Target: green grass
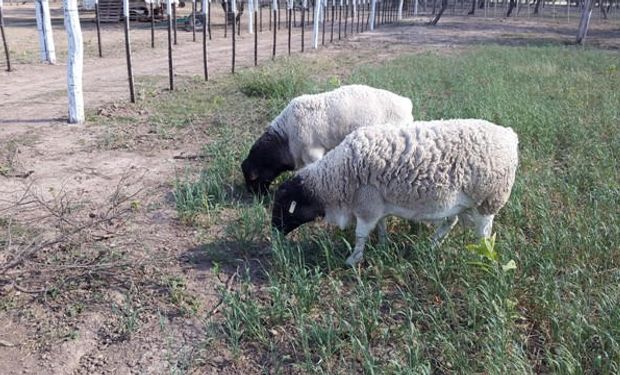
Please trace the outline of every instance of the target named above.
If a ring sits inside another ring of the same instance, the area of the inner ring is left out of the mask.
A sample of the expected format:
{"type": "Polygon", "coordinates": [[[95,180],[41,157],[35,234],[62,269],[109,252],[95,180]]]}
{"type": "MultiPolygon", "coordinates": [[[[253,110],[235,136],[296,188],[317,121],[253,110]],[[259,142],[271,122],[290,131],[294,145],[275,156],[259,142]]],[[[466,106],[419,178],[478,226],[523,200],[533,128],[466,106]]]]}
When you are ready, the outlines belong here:
{"type": "MultiPolygon", "coordinates": [[[[198,177],[180,176],[174,193],[180,215],[190,217],[208,212],[210,220],[193,225],[221,225],[224,229],[206,240],[205,251],[214,263],[231,265],[243,258],[235,287],[219,289],[223,299],[220,317],[211,318],[206,351],[229,354],[238,368],[270,368],[273,372],[348,373],[556,373],[620,373],[620,222],[620,185],[618,155],[620,148],[620,75],[618,53],[559,47],[489,47],[480,47],[452,56],[429,54],[402,56],[379,66],[362,64],[342,79],[343,83],[364,83],[396,92],[413,99],[415,119],[483,118],[514,129],[520,136],[521,161],[512,197],[495,221],[497,262],[465,249],[474,240],[472,233],[456,229],[439,250],[430,250],[429,230],[413,231],[407,223],[394,218],[390,223],[390,242],[384,246],[369,246],[362,268],[350,269],[343,266],[353,240],[352,232],[308,224],[289,239],[271,235],[269,200],[255,201],[244,191],[239,166],[253,140],[294,95],[331,88],[338,80],[329,76],[335,67],[301,69],[297,60],[286,60],[239,76],[208,93],[188,88],[188,111],[201,103],[214,103],[207,112],[161,116],[167,127],[186,123],[188,119],[210,122],[213,139],[206,147],[203,173],[198,177]],[[514,259],[517,269],[504,271],[501,266],[514,259]],[[267,243],[272,248],[267,256],[259,250],[267,243]],[[224,105],[234,98],[236,111],[224,105]]],[[[234,267],[220,271],[231,274],[234,267]]]]}

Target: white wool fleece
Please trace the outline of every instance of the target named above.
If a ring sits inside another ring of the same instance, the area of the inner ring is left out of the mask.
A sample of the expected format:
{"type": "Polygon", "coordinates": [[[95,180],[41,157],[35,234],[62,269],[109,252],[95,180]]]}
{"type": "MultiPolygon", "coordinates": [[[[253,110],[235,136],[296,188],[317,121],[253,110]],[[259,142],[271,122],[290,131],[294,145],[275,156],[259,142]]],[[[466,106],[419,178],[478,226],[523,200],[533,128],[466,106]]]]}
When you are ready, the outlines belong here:
{"type": "Polygon", "coordinates": [[[343,142],[318,161],[298,171],[304,186],[324,207],[326,221],[345,227],[354,216],[357,220],[355,253],[346,261],[352,265],[361,259],[365,240],[376,225],[385,226],[381,221],[386,215],[395,215],[417,221],[441,222],[448,219],[436,232],[434,239],[439,241],[456,224],[457,218],[474,223],[479,236],[490,235],[493,218],[508,200],[514,182],[518,161],[518,138],[512,129],[499,126],[483,120],[458,119],[414,123],[407,126],[382,125],[358,129],[345,138],[343,142]]]}
{"type": "Polygon", "coordinates": [[[328,92],[312,95],[302,95],[292,100],[270,125],[270,129],[288,140],[289,151],[294,160],[296,170],[319,159],[328,151],[337,146],[352,131],[361,127],[388,123],[397,125],[410,123],[413,121],[411,100],[388,91],[363,85],[348,85],[328,92]]]}

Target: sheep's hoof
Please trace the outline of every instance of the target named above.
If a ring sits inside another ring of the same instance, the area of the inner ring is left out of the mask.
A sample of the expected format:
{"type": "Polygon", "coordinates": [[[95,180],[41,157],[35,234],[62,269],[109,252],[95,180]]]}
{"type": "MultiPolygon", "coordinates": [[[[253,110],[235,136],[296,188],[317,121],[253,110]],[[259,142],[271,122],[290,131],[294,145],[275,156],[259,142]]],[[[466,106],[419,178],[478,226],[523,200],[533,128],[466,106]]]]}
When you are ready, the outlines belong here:
{"type": "Polygon", "coordinates": [[[347,258],[346,263],[349,266],[354,267],[358,262],[362,260],[363,256],[363,253],[359,252],[354,252],[352,255],[347,258]]]}

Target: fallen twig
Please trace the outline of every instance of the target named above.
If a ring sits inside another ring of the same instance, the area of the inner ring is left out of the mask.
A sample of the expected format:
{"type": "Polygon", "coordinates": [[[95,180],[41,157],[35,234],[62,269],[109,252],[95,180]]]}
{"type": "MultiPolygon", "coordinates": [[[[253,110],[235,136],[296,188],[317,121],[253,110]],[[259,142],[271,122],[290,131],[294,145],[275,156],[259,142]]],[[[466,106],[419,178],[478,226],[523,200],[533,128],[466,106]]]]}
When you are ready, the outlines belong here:
{"type": "Polygon", "coordinates": [[[5,347],[12,347],[16,345],[7,341],[3,340],[0,339],[0,346],[5,347]]]}
{"type": "Polygon", "coordinates": [[[0,171],[0,175],[1,175],[8,178],[27,178],[34,173],[34,170],[28,170],[30,171],[22,172],[6,172],[0,171]]]}
{"type": "Polygon", "coordinates": [[[204,160],[205,158],[205,156],[203,155],[191,154],[187,155],[177,155],[173,156],[173,159],[182,160],[204,160]]]}
{"type": "Polygon", "coordinates": [[[14,289],[20,292],[30,294],[39,294],[47,291],[47,288],[42,288],[34,290],[28,289],[26,289],[19,285],[15,283],[13,283],[12,286],[14,289]]]}

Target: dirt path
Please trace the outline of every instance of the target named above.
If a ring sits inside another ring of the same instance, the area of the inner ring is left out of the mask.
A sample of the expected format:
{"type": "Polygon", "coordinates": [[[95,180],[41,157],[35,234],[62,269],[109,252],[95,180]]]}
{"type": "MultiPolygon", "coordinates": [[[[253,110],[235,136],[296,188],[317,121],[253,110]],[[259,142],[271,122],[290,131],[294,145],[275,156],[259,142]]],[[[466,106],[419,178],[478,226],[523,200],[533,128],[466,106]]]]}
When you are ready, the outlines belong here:
{"type": "MultiPolygon", "coordinates": [[[[66,87],[66,42],[59,8],[53,9],[55,38],[58,61],[57,65],[21,64],[19,60],[33,62],[37,57],[37,41],[36,26],[25,21],[32,11],[25,6],[7,6],[5,11],[8,37],[16,56],[15,72],[0,72],[0,94],[2,109],[0,113],[0,131],[23,129],[23,125],[38,125],[65,120],[67,110],[66,87]]],[[[424,26],[405,28],[382,27],[374,33],[356,34],[348,40],[339,43],[349,46],[357,42],[376,43],[379,48],[385,48],[395,43],[411,47],[430,48],[436,47],[447,48],[487,42],[507,44],[544,43],[561,40],[571,42],[576,28],[576,20],[569,22],[563,19],[505,19],[477,18],[474,23],[470,17],[446,17],[436,29],[424,26]]],[[[84,73],[84,99],[87,108],[95,108],[109,102],[128,99],[128,87],[122,28],[118,25],[104,24],[103,35],[104,58],[96,58],[96,36],[94,26],[89,20],[93,16],[85,15],[83,28],[85,48],[84,73]]],[[[148,23],[134,23],[132,32],[133,65],[136,78],[167,75],[168,60],[166,46],[166,31],[162,24],[157,26],[155,50],[150,48],[148,23]]],[[[200,33],[197,42],[192,42],[191,32],[178,31],[179,44],[174,47],[173,58],[176,76],[201,76],[203,71],[200,33]]],[[[231,70],[231,40],[223,38],[223,29],[219,23],[213,30],[213,39],[208,42],[210,73],[216,75],[231,70]]],[[[604,21],[594,22],[588,36],[588,44],[608,48],[618,48],[617,36],[620,31],[612,27],[617,20],[604,21]]],[[[236,65],[238,70],[253,65],[253,36],[247,33],[247,26],[242,25],[242,33],[237,39],[236,65]]],[[[259,34],[259,63],[271,59],[272,33],[266,30],[259,34]]],[[[283,56],[287,50],[287,30],[283,28],[278,31],[277,56],[283,56]]],[[[300,31],[298,27],[293,33],[293,53],[300,53],[300,31]]],[[[311,29],[305,32],[305,50],[311,51],[311,29]]]]}

